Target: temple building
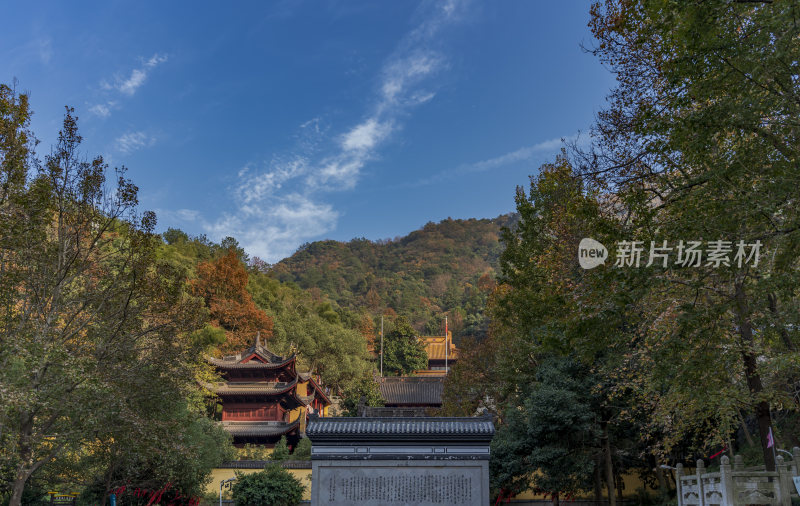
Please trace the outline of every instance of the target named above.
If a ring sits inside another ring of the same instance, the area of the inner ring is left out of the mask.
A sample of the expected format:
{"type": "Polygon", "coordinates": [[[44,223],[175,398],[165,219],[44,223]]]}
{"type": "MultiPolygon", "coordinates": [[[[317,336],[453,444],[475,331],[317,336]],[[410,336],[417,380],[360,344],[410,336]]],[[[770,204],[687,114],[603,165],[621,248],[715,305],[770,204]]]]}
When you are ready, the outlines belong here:
{"type": "Polygon", "coordinates": [[[452,332],[447,331],[446,336],[422,336],[418,339],[424,344],[426,352],[428,356],[428,365],[427,369],[416,371],[414,374],[424,376],[445,376],[449,370],[458,361],[458,351],[452,339],[452,332]]]}
{"type": "Polygon", "coordinates": [[[358,410],[359,416],[368,417],[412,417],[429,416],[442,406],[443,377],[420,377],[402,376],[400,377],[391,377],[375,378],[385,404],[380,407],[374,407],[366,406],[362,401],[359,405],[358,410]]]}
{"type": "Polygon", "coordinates": [[[273,447],[284,435],[292,447],[304,433],[308,414],[316,414],[323,417],[328,416],[328,410],[331,403],[327,394],[310,373],[297,373],[296,368],[296,353],[286,357],[278,356],[263,346],[258,335],[253,345],[242,353],[226,356],[221,359],[209,358],[210,363],[215,366],[224,381],[212,386],[212,390],[220,397],[222,404],[222,427],[232,435],[235,446],[242,446],[248,443],[273,447]]]}

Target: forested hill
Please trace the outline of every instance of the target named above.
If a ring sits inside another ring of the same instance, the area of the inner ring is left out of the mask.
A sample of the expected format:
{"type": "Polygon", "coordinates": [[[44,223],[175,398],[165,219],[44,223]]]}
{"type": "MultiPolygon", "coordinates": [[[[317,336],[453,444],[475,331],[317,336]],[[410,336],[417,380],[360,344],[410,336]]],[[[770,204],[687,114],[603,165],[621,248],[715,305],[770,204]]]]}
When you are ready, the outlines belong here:
{"type": "Polygon", "coordinates": [[[501,228],[512,224],[518,218],[515,213],[491,219],[445,220],[439,223],[430,223],[406,236],[391,240],[371,241],[364,239],[354,239],[349,242],[319,241],[303,245],[293,255],[272,266],[272,275],[285,282],[289,281],[312,291],[319,290],[341,306],[378,315],[385,312],[406,315],[418,331],[426,333],[441,333],[445,314],[449,319],[449,326],[456,336],[473,335],[481,337],[487,332],[484,312],[487,296],[493,287],[494,272],[501,249],[499,238],[501,228]]]}

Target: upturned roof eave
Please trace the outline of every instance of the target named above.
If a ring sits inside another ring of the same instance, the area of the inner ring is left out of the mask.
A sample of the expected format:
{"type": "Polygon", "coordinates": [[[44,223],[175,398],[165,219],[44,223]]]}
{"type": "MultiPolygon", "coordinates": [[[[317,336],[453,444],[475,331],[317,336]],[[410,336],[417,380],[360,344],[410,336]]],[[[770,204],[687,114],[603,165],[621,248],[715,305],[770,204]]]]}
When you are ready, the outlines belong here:
{"type": "MultiPolygon", "coordinates": [[[[207,357],[206,360],[212,365],[220,369],[276,369],[284,367],[291,364],[296,358],[296,354],[292,354],[292,355],[279,362],[255,362],[251,361],[245,362],[235,361],[225,361],[225,360],[212,357],[207,357]]],[[[268,357],[261,357],[266,359],[268,357]]]]}
{"type": "Polygon", "coordinates": [[[237,388],[236,382],[229,382],[220,387],[216,387],[211,389],[215,394],[221,397],[224,396],[261,395],[266,395],[271,396],[284,394],[295,388],[297,384],[297,378],[294,378],[292,381],[279,389],[272,389],[266,386],[262,388],[248,386],[250,387],[241,386],[237,388]]]}
{"type": "Polygon", "coordinates": [[[233,436],[245,437],[272,436],[284,435],[299,427],[300,423],[299,419],[294,422],[281,426],[269,426],[265,424],[263,427],[258,427],[257,423],[253,423],[251,427],[239,427],[223,424],[222,426],[224,430],[233,436]]]}

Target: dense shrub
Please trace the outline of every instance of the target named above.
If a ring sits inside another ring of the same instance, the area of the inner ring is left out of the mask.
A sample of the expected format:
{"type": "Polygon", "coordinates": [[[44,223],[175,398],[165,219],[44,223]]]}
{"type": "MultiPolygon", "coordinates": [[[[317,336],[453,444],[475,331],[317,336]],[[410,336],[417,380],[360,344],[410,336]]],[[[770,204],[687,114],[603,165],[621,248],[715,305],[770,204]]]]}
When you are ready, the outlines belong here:
{"type": "Polygon", "coordinates": [[[287,440],[285,436],[282,436],[278,443],[276,443],[271,455],[271,460],[276,461],[282,461],[288,459],[290,454],[287,440]]]}
{"type": "Polygon", "coordinates": [[[262,471],[250,474],[237,473],[237,478],[232,490],[233,500],[237,506],[293,506],[298,504],[302,498],[304,487],[299,480],[277,464],[270,464],[262,471]]]}
{"type": "Polygon", "coordinates": [[[310,438],[302,438],[298,443],[293,452],[291,458],[295,460],[309,460],[311,457],[311,448],[312,444],[310,438]]]}

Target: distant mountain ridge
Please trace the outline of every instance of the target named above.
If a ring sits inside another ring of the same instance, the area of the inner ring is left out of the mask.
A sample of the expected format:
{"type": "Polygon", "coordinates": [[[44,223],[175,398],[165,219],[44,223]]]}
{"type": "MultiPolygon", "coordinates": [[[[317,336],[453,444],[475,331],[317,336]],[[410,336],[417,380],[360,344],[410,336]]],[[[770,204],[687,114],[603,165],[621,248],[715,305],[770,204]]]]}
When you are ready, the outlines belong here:
{"type": "Polygon", "coordinates": [[[507,214],[491,219],[447,219],[437,223],[431,222],[404,237],[392,240],[372,241],[362,238],[344,242],[329,240],[304,244],[293,255],[272,266],[271,274],[281,281],[294,283],[313,292],[318,290],[343,307],[376,316],[386,312],[407,315],[418,331],[428,334],[442,333],[445,313],[449,319],[449,325],[456,336],[471,335],[481,338],[485,334],[487,325],[484,313],[487,296],[494,285],[494,272],[502,249],[499,239],[502,228],[512,226],[519,217],[515,214],[507,214]]]}

